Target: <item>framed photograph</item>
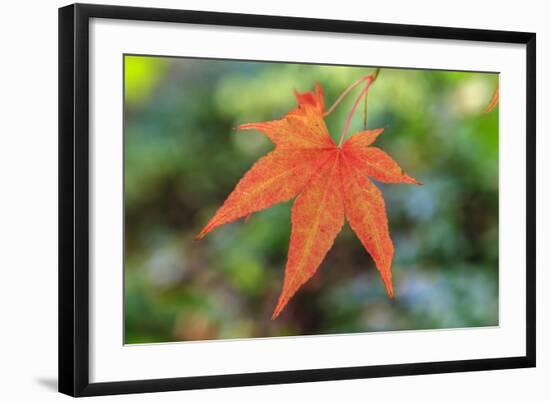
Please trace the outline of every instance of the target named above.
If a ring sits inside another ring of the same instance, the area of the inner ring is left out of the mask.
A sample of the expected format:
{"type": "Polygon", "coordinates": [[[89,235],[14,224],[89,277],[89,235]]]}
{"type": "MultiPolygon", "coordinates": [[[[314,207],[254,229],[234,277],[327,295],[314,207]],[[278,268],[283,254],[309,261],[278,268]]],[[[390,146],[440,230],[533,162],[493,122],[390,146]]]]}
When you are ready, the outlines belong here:
{"type": "Polygon", "coordinates": [[[535,361],[535,34],[531,33],[223,13],[77,4],[59,9],[59,391],[74,396],[83,396],[534,367],[535,361]]]}

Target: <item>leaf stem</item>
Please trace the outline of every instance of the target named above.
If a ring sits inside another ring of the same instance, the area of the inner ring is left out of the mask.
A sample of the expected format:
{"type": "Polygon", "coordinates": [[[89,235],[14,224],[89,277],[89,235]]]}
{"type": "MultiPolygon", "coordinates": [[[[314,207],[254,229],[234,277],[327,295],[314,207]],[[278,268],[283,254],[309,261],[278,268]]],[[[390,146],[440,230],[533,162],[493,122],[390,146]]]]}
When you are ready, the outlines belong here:
{"type": "Polygon", "coordinates": [[[323,116],[325,117],[332,113],[334,110],[343,99],[344,98],[356,87],[361,83],[368,79],[372,79],[372,75],[367,75],[369,76],[364,76],[359,79],[353,83],[343,92],[341,94],[328,110],[325,112],[323,116]]]}
{"type": "Polygon", "coordinates": [[[374,75],[370,75],[365,78],[367,82],[365,86],[360,93],[357,98],[349,114],[339,141],[338,147],[341,147],[349,126],[354,113],[363,96],[366,94],[370,86],[375,80],[374,75]]]}
{"type": "MultiPolygon", "coordinates": [[[[368,91],[364,96],[364,100],[363,119],[363,130],[366,130],[367,128],[368,105],[368,91]]],[[[373,73],[373,82],[376,80],[380,72],[380,68],[376,68],[373,73]]]]}
{"type": "Polygon", "coordinates": [[[363,118],[363,130],[366,130],[367,124],[368,101],[368,92],[367,92],[364,97],[364,101],[363,118]]]}

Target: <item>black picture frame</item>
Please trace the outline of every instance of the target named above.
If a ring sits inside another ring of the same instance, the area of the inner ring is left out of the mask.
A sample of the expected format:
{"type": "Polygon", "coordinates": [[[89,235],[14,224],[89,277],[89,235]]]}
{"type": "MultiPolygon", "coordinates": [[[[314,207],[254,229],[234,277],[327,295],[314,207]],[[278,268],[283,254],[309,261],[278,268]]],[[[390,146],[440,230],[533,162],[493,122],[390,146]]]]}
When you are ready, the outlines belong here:
{"type": "Polygon", "coordinates": [[[164,9],[78,4],[59,8],[59,391],[72,396],[84,396],[210,388],[365,378],[534,367],[536,362],[535,273],[536,209],[535,199],[536,63],[536,34],[532,33],[333,20],[164,9]],[[527,152],[526,277],[526,355],[519,357],[465,360],[373,366],[286,371],[94,383],[89,381],[89,176],[89,23],[91,18],[169,22],[211,25],[395,36],[524,44],[526,48],[526,148],[527,152]]]}

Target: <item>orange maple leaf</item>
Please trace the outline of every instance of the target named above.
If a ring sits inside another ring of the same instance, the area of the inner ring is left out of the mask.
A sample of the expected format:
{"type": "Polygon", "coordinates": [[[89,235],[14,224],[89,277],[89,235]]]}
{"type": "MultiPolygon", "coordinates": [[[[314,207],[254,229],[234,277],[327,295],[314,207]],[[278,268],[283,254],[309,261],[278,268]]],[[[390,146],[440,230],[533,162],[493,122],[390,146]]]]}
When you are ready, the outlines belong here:
{"type": "Polygon", "coordinates": [[[488,113],[492,111],[496,106],[499,102],[499,86],[498,83],[494,92],[490,102],[487,107],[485,111],[485,113],[488,113]]]}
{"type": "Polygon", "coordinates": [[[366,176],[387,183],[408,183],[419,184],[416,180],[405,174],[395,161],[381,149],[370,146],[384,129],[367,130],[355,134],[342,144],[337,146],[329,135],[324,119],[324,98],[321,86],[317,84],[315,92],[295,93],[299,105],[279,120],[239,125],[238,129],[259,131],[264,134],[276,145],[275,149],[257,161],[238,183],[233,191],[198,235],[198,240],[215,228],[278,203],[287,201],[297,196],[291,211],[292,228],[283,287],[272,318],[276,318],[299,288],[313,276],[341,230],[346,218],[363,245],[374,260],[389,296],[393,297],[391,266],[394,250],[388,227],[384,200],[380,191],[366,176]]]}

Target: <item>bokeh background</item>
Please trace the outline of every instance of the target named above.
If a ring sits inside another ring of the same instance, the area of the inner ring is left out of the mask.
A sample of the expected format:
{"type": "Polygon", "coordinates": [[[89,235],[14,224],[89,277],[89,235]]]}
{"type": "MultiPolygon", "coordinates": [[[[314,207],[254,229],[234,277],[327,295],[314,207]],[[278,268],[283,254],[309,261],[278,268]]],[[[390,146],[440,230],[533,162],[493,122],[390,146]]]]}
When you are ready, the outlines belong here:
{"type": "MultiPolygon", "coordinates": [[[[277,320],[270,320],[282,283],[290,233],[290,201],[255,214],[247,221],[240,221],[218,228],[199,242],[193,239],[253,163],[273,147],[261,133],[233,131],[237,124],[279,118],[296,105],[293,90],[312,90],[316,81],[324,86],[327,108],[347,86],[360,77],[372,72],[372,68],[134,56],[125,56],[124,138],[125,142],[125,343],[141,343],[298,335],[491,326],[498,324],[498,108],[489,113],[484,112],[498,81],[498,74],[383,68],[369,91],[368,128],[386,128],[375,144],[389,153],[408,173],[424,183],[424,187],[379,184],[385,198],[391,235],[396,248],[393,266],[396,300],[388,300],[373,262],[347,224],[314,277],[297,293],[277,320]]],[[[333,139],[338,139],[355,96],[350,96],[326,120],[333,139]]],[[[349,133],[362,129],[362,113],[358,108],[349,133]]]]}

